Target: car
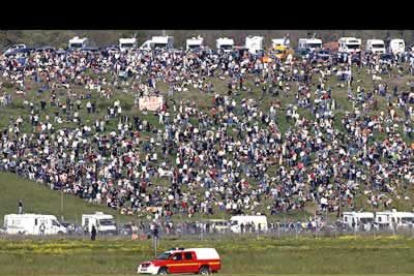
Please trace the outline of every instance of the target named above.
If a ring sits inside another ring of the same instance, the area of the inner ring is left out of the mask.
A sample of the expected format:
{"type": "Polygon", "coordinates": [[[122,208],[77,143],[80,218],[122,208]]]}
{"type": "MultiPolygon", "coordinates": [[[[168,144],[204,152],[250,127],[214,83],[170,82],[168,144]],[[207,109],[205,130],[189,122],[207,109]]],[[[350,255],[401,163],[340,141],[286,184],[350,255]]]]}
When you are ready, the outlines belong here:
{"type": "Polygon", "coordinates": [[[221,268],[221,259],[215,248],[191,248],[187,249],[183,248],[172,248],[169,250],[164,252],[153,260],[143,262],[138,266],[137,271],[140,274],[160,275],[173,274],[185,274],[189,273],[205,275],[218,272],[221,268]]]}

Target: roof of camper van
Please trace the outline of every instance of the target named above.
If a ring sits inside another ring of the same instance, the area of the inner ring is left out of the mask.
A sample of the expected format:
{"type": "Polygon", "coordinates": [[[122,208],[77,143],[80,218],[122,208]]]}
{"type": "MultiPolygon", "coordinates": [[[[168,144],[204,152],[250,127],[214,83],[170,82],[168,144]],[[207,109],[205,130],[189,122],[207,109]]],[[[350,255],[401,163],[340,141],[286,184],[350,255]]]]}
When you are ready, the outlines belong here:
{"type": "Polygon", "coordinates": [[[377,44],[380,43],[384,44],[384,40],[380,39],[369,39],[368,41],[367,39],[367,44],[369,43],[373,44],[377,44]]]}
{"type": "Polygon", "coordinates": [[[119,41],[121,44],[128,44],[132,43],[132,44],[136,43],[137,39],[136,41],[136,38],[120,38],[119,41]]]}
{"type": "Polygon", "coordinates": [[[196,45],[204,43],[203,42],[203,38],[200,36],[196,37],[188,38],[186,41],[187,44],[196,44],[196,45]]]}
{"type": "Polygon", "coordinates": [[[347,41],[347,43],[356,43],[361,44],[361,40],[360,38],[352,37],[342,37],[337,41],[341,42],[339,41],[347,41]]]}
{"type": "Polygon", "coordinates": [[[343,215],[348,215],[358,217],[368,217],[373,218],[374,216],[374,214],[370,212],[343,212],[343,215]]]}
{"type": "Polygon", "coordinates": [[[299,41],[307,40],[305,41],[308,43],[322,43],[322,40],[317,38],[300,38],[299,41]]]}
{"type": "Polygon", "coordinates": [[[48,218],[52,218],[56,219],[56,216],[52,215],[35,214],[31,214],[27,213],[28,214],[11,214],[5,215],[5,218],[24,218],[39,217],[48,218]]]}
{"type": "Polygon", "coordinates": [[[218,38],[216,41],[220,43],[225,43],[234,44],[234,39],[225,37],[223,38],[218,38]]]}
{"type": "Polygon", "coordinates": [[[74,37],[68,41],[71,43],[82,43],[86,41],[87,39],[86,37],[82,38],[80,38],[77,36],[74,37]]]}
{"type": "Polygon", "coordinates": [[[152,38],[152,42],[155,43],[168,43],[168,40],[172,38],[171,36],[153,36],[152,38]]]}
{"type": "Polygon", "coordinates": [[[262,40],[265,38],[261,36],[248,36],[245,38],[247,42],[247,40],[262,40]]]}
{"type": "Polygon", "coordinates": [[[390,211],[388,211],[376,212],[376,215],[393,215],[395,217],[414,217],[414,213],[410,212],[401,212],[394,210],[390,211]]]}

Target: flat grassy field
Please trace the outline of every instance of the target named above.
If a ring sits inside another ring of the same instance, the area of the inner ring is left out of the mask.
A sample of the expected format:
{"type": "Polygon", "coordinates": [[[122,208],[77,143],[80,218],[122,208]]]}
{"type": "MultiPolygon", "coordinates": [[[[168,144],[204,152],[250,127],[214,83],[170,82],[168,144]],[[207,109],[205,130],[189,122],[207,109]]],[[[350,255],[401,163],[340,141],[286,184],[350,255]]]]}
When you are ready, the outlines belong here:
{"type": "MultiPolygon", "coordinates": [[[[217,249],[222,259],[222,269],[219,275],[287,275],[291,274],[334,275],[377,275],[381,274],[396,275],[406,275],[414,273],[414,240],[398,236],[380,237],[361,237],[346,236],[339,238],[326,238],[274,239],[266,238],[223,240],[219,241],[197,241],[161,240],[157,252],[176,246],[191,247],[213,247],[217,249]]],[[[113,240],[98,240],[94,242],[85,240],[0,240],[0,275],[123,275],[134,275],[139,262],[150,259],[155,255],[151,241],[113,240]]]]}

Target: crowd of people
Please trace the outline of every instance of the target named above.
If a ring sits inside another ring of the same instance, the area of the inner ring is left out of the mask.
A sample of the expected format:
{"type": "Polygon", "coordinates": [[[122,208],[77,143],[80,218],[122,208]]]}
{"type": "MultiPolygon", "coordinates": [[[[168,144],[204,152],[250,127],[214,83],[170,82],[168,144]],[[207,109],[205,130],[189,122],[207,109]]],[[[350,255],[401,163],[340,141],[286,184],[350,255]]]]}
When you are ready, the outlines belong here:
{"type": "Polygon", "coordinates": [[[411,200],[406,192],[414,181],[412,132],[413,126],[414,81],[410,77],[414,63],[414,57],[398,57],[386,62],[377,57],[362,56],[356,61],[350,57],[343,64],[331,61],[311,62],[305,58],[295,57],[288,63],[278,60],[264,62],[261,57],[235,51],[231,53],[135,50],[123,53],[116,51],[78,52],[37,52],[25,57],[0,58],[1,89],[0,111],[5,119],[8,106],[21,101],[22,115],[11,118],[0,134],[0,170],[11,172],[69,194],[74,194],[90,202],[104,204],[125,214],[144,214],[149,211],[157,217],[169,217],[179,214],[191,216],[198,213],[209,215],[217,213],[275,215],[288,212],[305,210],[306,206],[317,206],[317,212],[340,212],[345,209],[357,209],[356,197],[364,195],[369,206],[376,208],[393,206],[394,199],[411,200]],[[133,114],[124,111],[133,104],[116,97],[125,94],[138,99],[149,94],[165,97],[164,105],[153,114],[144,111],[133,114]],[[182,95],[197,93],[207,101],[183,100],[182,95]],[[393,79],[407,81],[389,87],[393,79]],[[102,98],[111,104],[99,104],[102,98]],[[368,76],[370,80],[362,82],[363,76],[368,76]],[[6,89],[11,82],[13,91],[6,89]]]}

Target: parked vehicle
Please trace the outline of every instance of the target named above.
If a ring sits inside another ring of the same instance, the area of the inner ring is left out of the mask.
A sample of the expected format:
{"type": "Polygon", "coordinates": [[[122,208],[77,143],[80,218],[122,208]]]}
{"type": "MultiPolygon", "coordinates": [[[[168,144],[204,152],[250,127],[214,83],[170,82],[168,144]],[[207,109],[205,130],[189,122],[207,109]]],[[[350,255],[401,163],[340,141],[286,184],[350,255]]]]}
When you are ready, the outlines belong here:
{"type": "Polygon", "coordinates": [[[4,228],[6,233],[11,235],[15,234],[28,235],[47,235],[66,234],[67,230],[57,219],[55,215],[29,214],[10,214],[4,216],[4,228]]]}
{"type": "Polygon", "coordinates": [[[268,225],[266,216],[246,216],[243,215],[239,216],[234,216],[230,218],[230,228],[232,232],[237,233],[241,233],[242,229],[242,224],[244,228],[247,225],[252,225],[257,232],[260,228],[260,231],[266,232],[268,228],[268,225]]]}
{"type": "Polygon", "coordinates": [[[89,234],[92,230],[92,226],[95,226],[97,233],[102,234],[106,234],[113,235],[117,233],[117,227],[115,223],[114,217],[111,215],[105,214],[101,212],[97,212],[94,214],[86,214],[82,215],[82,226],[89,234]]]}

